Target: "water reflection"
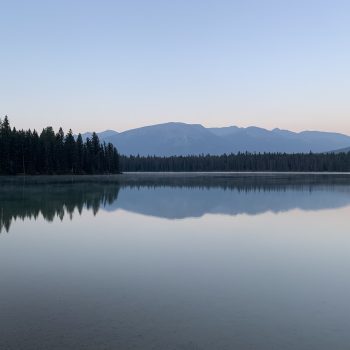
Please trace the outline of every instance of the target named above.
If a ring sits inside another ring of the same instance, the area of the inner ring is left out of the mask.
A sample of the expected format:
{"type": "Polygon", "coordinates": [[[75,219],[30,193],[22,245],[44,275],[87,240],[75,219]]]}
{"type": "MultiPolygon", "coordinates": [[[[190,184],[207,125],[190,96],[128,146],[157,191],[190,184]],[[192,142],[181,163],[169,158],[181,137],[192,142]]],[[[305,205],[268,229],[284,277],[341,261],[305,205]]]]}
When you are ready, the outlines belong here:
{"type": "Polygon", "coordinates": [[[308,350],[348,349],[350,342],[350,311],[349,246],[350,181],[347,175],[282,175],[199,174],[160,175],[143,174],[111,177],[0,178],[0,210],[3,232],[0,236],[0,349],[16,350],[77,349],[173,349],[308,350]],[[181,219],[188,217],[201,217],[197,219],[181,219]]]}
{"type": "Polygon", "coordinates": [[[0,191],[0,232],[4,231],[9,232],[12,220],[29,218],[37,219],[40,214],[49,222],[53,221],[56,217],[62,220],[66,214],[72,219],[75,211],[81,214],[83,209],[92,210],[96,216],[101,206],[105,207],[113,204],[117,200],[119,189],[118,185],[94,183],[75,183],[73,184],[27,184],[20,186],[13,185],[1,186],[0,191]]]}
{"type": "Polygon", "coordinates": [[[40,214],[48,221],[52,221],[56,218],[63,219],[66,214],[72,219],[74,212],[81,214],[83,210],[90,210],[96,215],[101,208],[109,212],[121,209],[141,214],[171,219],[202,216],[208,213],[233,215],[242,214],[254,215],[269,211],[276,212],[286,211],[297,208],[304,210],[317,210],[342,207],[350,205],[350,180],[348,175],[271,175],[209,174],[195,175],[187,174],[163,175],[145,174],[143,175],[125,175],[117,177],[79,177],[75,178],[63,177],[36,177],[23,179],[3,178],[0,185],[0,232],[4,231],[9,232],[12,220],[30,218],[36,219],[40,214]]]}

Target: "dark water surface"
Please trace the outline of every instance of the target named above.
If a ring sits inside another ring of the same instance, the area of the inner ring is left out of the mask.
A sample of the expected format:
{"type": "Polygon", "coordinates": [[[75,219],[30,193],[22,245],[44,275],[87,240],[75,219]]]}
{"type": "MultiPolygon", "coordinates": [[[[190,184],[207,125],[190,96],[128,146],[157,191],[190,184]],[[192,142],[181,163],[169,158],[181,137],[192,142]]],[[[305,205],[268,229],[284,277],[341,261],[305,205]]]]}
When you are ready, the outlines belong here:
{"type": "Polygon", "coordinates": [[[345,350],[350,348],[350,175],[286,174],[167,174],[128,175],[109,177],[66,177],[0,178],[0,349],[14,350],[69,349],[95,350],[110,349],[256,349],[260,350],[287,349],[345,350]]]}

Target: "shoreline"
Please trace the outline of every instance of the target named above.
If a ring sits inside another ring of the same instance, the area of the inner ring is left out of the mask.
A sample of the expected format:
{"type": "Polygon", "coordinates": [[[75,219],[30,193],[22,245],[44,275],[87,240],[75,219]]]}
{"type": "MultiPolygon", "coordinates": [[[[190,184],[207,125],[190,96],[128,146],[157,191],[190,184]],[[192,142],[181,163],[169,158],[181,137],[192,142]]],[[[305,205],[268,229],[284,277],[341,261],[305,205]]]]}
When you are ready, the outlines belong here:
{"type": "Polygon", "coordinates": [[[121,185],[145,185],[149,186],[153,184],[165,185],[174,182],[185,184],[186,183],[190,184],[201,183],[205,185],[209,183],[223,182],[245,182],[249,183],[260,182],[275,182],[287,184],[293,184],[321,182],[328,183],[339,181],[350,185],[350,172],[126,172],[121,174],[99,175],[24,175],[0,176],[0,186],[12,185],[49,184],[68,184],[91,183],[113,183],[121,185]]]}

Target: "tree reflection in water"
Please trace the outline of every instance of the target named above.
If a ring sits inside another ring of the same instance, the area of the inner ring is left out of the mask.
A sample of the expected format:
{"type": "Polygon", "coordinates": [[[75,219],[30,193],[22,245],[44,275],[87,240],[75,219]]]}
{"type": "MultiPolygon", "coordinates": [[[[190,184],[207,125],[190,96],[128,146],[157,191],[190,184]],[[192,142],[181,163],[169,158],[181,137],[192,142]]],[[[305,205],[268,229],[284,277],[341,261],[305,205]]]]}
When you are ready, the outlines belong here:
{"type": "MultiPolygon", "coordinates": [[[[96,215],[101,208],[111,207],[116,208],[125,206],[126,210],[136,201],[134,210],[145,214],[149,213],[152,205],[155,213],[168,198],[167,214],[160,213],[159,216],[169,218],[186,217],[186,211],[177,216],[177,204],[186,202],[186,207],[195,209],[200,213],[211,212],[208,203],[212,201],[222,206],[222,213],[233,212],[244,212],[250,214],[255,214],[247,209],[247,203],[253,207],[256,201],[267,198],[257,211],[277,210],[274,206],[291,199],[286,194],[305,192],[309,193],[318,192],[337,192],[343,194],[340,199],[330,201],[320,204],[317,200],[307,202],[310,209],[320,209],[320,205],[326,207],[335,207],[350,204],[350,180],[348,175],[272,174],[217,174],[141,174],[112,176],[42,177],[16,178],[2,178],[0,184],[0,232],[9,232],[13,220],[37,219],[40,215],[46,220],[51,222],[56,218],[63,219],[66,214],[72,219],[75,212],[82,214],[83,210],[90,210],[96,215]],[[236,195],[235,200],[228,200],[218,196],[218,191],[207,192],[213,189],[231,192],[236,195]],[[117,203],[118,195],[124,188],[126,193],[134,192],[121,203],[117,203]],[[278,200],[272,205],[266,192],[278,194],[278,200]],[[177,191],[166,192],[159,189],[176,189],[177,191]],[[197,196],[205,190],[206,196],[197,196]],[[140,198],[145,196],[145,189],[148,190],[146,198],[140,198]],[[258,195],[261,191],[265,196],[258,195]],[[236,208],[226,208],[233,205],[236,208]],[[252,192],[258,194],[251,196],[252,192]]],[[[295,196],[289,208],[295,207],[298,200],[295,196]]],[[[190,211],[187,216],[191,216],[190,211]]]]}

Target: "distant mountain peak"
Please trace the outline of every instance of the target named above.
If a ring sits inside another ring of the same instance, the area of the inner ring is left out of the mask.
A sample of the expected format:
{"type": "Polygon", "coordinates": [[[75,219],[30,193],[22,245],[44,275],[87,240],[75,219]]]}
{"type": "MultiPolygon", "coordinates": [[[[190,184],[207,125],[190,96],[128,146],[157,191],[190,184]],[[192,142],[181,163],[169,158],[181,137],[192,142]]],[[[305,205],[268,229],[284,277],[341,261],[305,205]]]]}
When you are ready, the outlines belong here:
{"type": "MultiPolygon", "coordinates": [[[[119,133],[113,130],[106,130],[98,134],[101,141],[110,142],[116,146],[120,153],[128,155],[132,154],[168,156],[173,155],[218,154],[244,152],[280,152],[293,153],[324,152],[346,148],[350,143],[350,136],[338,133],[311,131],[294,132],[277,128],[270,130],[255,126],[245,127],[232,126],[207,128],[200,124],[191,124],[180,122],[167,122],[154,125],[150,125],[124,131],[119,133]]],[[[91,133],[85,133],[82,137],[91,137],[91,133]]]]}

